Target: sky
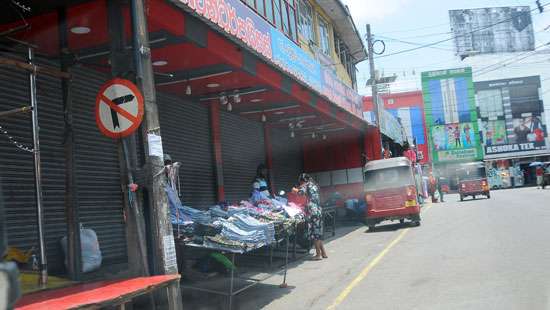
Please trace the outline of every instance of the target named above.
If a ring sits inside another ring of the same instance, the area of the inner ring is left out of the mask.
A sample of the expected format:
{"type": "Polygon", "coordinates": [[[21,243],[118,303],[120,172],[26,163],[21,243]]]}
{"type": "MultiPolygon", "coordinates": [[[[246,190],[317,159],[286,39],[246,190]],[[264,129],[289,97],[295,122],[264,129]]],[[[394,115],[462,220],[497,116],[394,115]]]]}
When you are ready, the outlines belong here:
{"type": "MultiPolygon", "coordinates": [[[[363,37],[366,32],[366,24],[370,22],[372,32],[377,40],[383,40],[386,46],[385,52],[380,56],[375,56],[375,65],[377,70],[386,77],[397,73],[398,78],[391,91],[419,89],[420,85],[420,72],[425,71],[468,66],[467,62],[461,62],[455,54],[452,40],[437,45],[432,48],[425,48],[412,52],[391,56],[384,56],[392,53],[452,37],[449,21],[448,11],[454,9],[466,9],[486,7],[519,6],[529,6],[533,9],[537,7],[534,0],[390,0],[341,0],[348,6],[356,24],[363,37]],[[395,40],[407,41],[418,45],[401,43],[395,40]]],[[[550,29],[545,29],[550,23],[550,4],[542,15],[537,11],[532,13],[535,35],[536,45],[550,41],[550,29]]],[[[371,92],[365,85],[369,77],[368,60],[358,64],[358,83],[359,93],[367,96],[371,92]]],[[[381,50],[382,45],[375,43],[375,50],[381,50]]],[[[542,4],[550,3],[550,0],[541,0],[542,4]]]]}

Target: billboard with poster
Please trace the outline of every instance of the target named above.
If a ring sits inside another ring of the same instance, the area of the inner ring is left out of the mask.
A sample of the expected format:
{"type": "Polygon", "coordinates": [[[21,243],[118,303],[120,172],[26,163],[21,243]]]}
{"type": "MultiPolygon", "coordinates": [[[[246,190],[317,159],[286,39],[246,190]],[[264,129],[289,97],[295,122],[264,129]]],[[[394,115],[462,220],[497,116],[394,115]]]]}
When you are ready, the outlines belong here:
{"type": "Polygon", "coordinates": [[[530,8],[527,6],[517,6],[515,7],[500,7],[469,9],[451,10],[449,12],[450,22],[455,44],[456,54],[462,58],[476,54],[485,54],[530,51],[535,50],[535,42],[530,8]]]}
{"type": "Polygon", "coordinates": [[[476,103],[478,107],[480,116],[479,121],[485,155],[486,159],[495,159],[509,157],[536,155],[547,152],[547,130],[545,122],[543,102],[540,97],[541,80],[539,76],[524,77],[479,82],[475,82],[476,98],[476,103]]]}
{"type": "Polygon", "coordinates": [[[456,161],[474,161],[481,160],[483,155],[480,142],[477,110],[476,110],[471,68],[453,69],[422,72],[422,83],[426,124],[434,163],[456,161]]]}

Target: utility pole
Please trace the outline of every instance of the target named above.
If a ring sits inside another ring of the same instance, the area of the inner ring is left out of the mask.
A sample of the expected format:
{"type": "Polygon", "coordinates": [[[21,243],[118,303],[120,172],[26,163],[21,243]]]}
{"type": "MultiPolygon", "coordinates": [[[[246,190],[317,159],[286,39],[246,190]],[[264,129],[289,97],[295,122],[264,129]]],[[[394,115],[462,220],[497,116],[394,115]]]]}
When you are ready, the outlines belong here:
{"type": "Polygon", "coordinates": [[[380,120],[381,118],[379,105],[378,100],[377,80],[376,75],[374,61],[374,54],[373,41],[370,24],[366,24],[367,38],[367,46],[368,56],[370,71],[370,78],[372,90],[372,100],[374,108],[375,118],[379,134],[380,134],[380,141],[381,139],[381,124],[380,120]]]}
{"type": "MultiPolygon", "coordinates": [[[[144,124],[142,124],[143,140],[148,177],[147,186],[148,201],[150,209],[151,223],[152,255],[154,259],[154,274],[174,274],[178,273],[172,227],[169,216],[169,209],[165,191],[166,178],[164,172],[164,159],[162,147],[156,92],[153,73],[147,23],[144,0],[130,0],[130,8],[132,25],[134,62],[136,73],[136,80],[144,98],[144,124]]],[[[167,288],[167,302],[165,308],[171,310],[183,309],[179,282],[167,288]]],[[[159,291],[160,300],[164,300],[165,293],[159,291]]]]}

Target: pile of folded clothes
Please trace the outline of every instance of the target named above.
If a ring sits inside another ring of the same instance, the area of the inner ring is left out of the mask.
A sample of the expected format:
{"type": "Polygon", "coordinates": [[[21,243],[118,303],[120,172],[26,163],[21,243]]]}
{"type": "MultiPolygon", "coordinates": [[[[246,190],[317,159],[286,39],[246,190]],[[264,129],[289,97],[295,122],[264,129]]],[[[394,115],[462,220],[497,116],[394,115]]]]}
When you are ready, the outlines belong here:
{"type": "Polygon", "coordinates": [[[294,227],[294,223],[304,219],[303,210],[282,198],[273,198],[259,197],[255,200],[245,201],[232,205],[222,202],[205,210],[200,210],[183,205],[175,192],[167,187],[166,191],[168,196],[172,223],[179,239],[221,249],[228,249],[247,250],[259,248],[273,243],[285,233],[294,227]]]}

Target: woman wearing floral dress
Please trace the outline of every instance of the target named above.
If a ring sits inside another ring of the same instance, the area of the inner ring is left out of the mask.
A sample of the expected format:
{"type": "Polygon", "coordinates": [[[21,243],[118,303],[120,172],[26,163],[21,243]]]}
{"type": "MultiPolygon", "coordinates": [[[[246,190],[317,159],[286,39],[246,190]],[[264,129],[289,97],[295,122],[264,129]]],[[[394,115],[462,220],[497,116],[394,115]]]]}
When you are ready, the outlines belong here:
{"type": "Polygon", "coordinates": [[[306,196],[309,199],[306,207],[307,215],[306,221],[308,226],[308,238],[313,241],[315,248],[316,254],[313,259],[316,260],[320,260],[323,258],[328,258],[322,241],[323,231],[323,227],[322,214],[320,200],[319,187],[308,174],[302,173],[299,178],[300,185],[299,188],[294,188],[294,191],[306,196]]]}

